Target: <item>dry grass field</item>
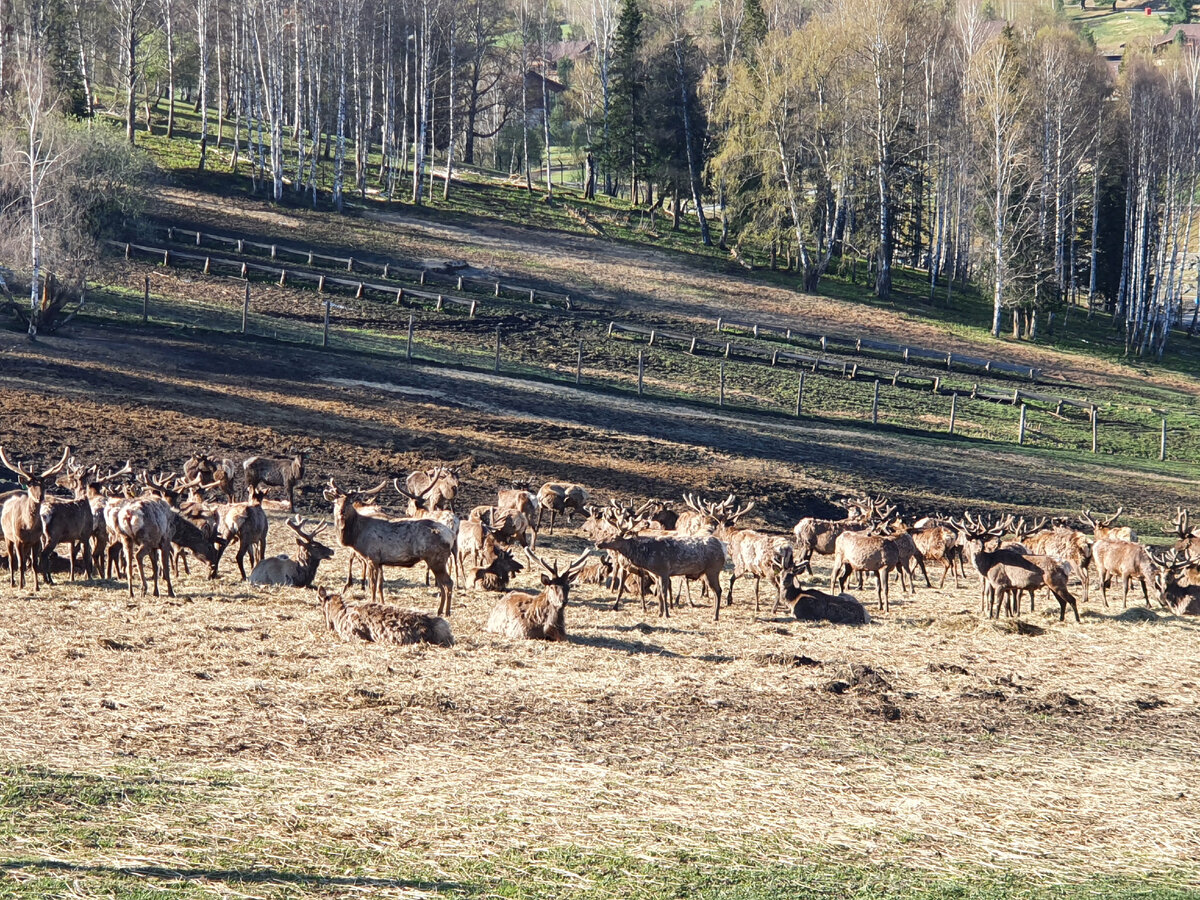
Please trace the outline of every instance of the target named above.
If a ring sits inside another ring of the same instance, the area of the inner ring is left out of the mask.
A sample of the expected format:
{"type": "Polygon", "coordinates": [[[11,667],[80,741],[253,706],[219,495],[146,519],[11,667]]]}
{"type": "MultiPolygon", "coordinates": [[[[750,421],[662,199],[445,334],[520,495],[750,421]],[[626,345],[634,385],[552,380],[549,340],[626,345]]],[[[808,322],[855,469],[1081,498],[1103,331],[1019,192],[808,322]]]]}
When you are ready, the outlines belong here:
{"type": "MultiPolygon", "coordinates": [[[[0,832],[5,840],[0,896],[378,897],[1187,897],[1199,886],[1197,623],[1134,603],[1103,608],[1096,590],[1080,624],[1061,624],[1041,600],[1022,628],[980,619],[976,582],[900,597],[867,628],[810,625],[754,608],[745,585],[719,619],[685,603],[664,621],[628,602],[614,612],[606,589],[578,587],[567,609],[568,643],[513,643],[482,630],[495,595],[457,591],[452,650],[345,643],[326,629],[313,593],[239,585],[228,557],[218,581],[181,577],[174,597],[127,597],[121,583],[59,584],[36,593],[0,587],[0,832]]],[[[723,416],[440,368],[379,368],[347,355],[172,333],[86,325],[31,346],[16,336],[0,338],[0,443],[41,459],[68,442],[82,459],[175,468],[196,448],[237,456],[311,447],[310,472],[297,496],[302,514],[329,517],[318,485],[328,477],[359,488],[438,459],[464,466],[467,508],[513,477],[579,480],[598,496],[675,497],[688,488],[756,500],[763,524],[782,529],[848,488],[887,492],[909,507],[1132,508],[1137,522],[1158,521],[1191,498],[1192,479],[1102,459],[903,439],[885,433],[723,416]]],[[[433,610],[436,598],[417,571],[390,571],[390,601],[433,610]]],[[[585,546],[571,526],[543,540],[549,555],[565,560],[585,546]]],[[[290,533],[273,513],[269,553],[291,550],[290,533]]],[[[345,551],[320,570],[319,584],[341,585],[345,551]]]]}

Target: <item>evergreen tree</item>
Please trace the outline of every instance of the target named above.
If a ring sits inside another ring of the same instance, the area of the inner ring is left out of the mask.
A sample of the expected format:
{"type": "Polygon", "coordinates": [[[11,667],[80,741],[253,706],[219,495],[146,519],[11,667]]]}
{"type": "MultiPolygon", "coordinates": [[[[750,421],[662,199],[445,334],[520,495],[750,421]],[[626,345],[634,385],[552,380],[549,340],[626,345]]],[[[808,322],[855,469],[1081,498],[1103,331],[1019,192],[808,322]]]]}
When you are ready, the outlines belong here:
{"type": "Polygon", "coordinates": [[[613,46],[609,146],[603,148],[602,158],[608,171],[619,174],[622,170],[629,171],[631,198],[644,158],[644,120],[643,99],[645,90],[641,60],[643,15],[636,0],[622,0],[613,46]]]}
{"type": "Polygon", "coordinates": [[[761,0],[745,0],[743,17],[739,33],[739,45],[745,57],[753,57],[755,51],[765,38],[768,32],[768,22],[761,0]]]}

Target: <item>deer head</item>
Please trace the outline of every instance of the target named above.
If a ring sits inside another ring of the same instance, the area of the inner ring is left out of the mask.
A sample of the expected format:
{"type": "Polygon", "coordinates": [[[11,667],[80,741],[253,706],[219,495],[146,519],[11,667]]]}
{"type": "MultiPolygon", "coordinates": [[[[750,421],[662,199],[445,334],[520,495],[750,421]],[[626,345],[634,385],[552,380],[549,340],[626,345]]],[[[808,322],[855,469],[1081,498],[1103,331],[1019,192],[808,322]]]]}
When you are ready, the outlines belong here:
{"type": "Polygon", "coordinates": [[[30,497],[39,503],[44,496],[46,482],[61,471],[67,464],[70,454],[70,446],[64,446],[62,456],[56,464],[38,474],[18,463],[13,463],[8,457],[4,448],[0,445],[0,463],[10,471],[17,475],[21,485],[26,488],[30,497]]]}

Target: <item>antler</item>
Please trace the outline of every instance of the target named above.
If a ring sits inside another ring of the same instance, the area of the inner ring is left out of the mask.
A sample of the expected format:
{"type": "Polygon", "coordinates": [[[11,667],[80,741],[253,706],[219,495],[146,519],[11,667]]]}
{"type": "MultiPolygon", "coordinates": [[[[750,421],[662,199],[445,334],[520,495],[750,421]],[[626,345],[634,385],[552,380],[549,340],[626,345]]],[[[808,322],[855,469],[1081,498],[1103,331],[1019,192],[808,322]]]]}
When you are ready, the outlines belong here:
{"type": "Polygon", "coordinates": [[[66,466],[71,450],[70,446],[64,446],[62,455],[60,459],[55,465],[41,473],[41,478],[46,479],[58,473],[66,466]]]}
{"type": "Polygon", "coordinates": [[[429,483],[425,489],[419,493],[414,495],[401,486],[398,478],[393,478],[393,484],[398,493],[419,504],[426,498],[442,478],[442,470],[436,467],[426,472],[427,475],[432,472],[429,483]]]}
{"type": "Polygon", "coordinates": [[[102,477],[98,477],[92,482],[97,485],[103,484],[132,473],[131,461],[127,460],[123,467],[102,477]]]}

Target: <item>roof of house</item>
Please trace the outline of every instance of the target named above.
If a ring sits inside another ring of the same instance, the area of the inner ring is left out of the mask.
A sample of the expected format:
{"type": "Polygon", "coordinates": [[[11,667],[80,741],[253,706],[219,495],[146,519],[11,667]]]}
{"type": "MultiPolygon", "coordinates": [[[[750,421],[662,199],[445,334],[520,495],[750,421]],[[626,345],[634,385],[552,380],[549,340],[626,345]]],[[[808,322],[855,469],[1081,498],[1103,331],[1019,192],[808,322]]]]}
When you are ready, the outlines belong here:
{"type": "Polygon", "coordinates": [[[1155,49],[1168,45],[1181,38],[1184,44],[1191,48],[1200,50],[1200,24],[1176,24],[1171,27],[1162,38],[1155,41],[1154,45],[1155,49]]]}
{"type": "Polygon", "coordinates": [[[590,40],[577,40],[554,42],[546,46],[545,54],[548,60],[553,63],[565,58],[575,60],[591,54],[594,50],[594,42],[590,40]]]}

